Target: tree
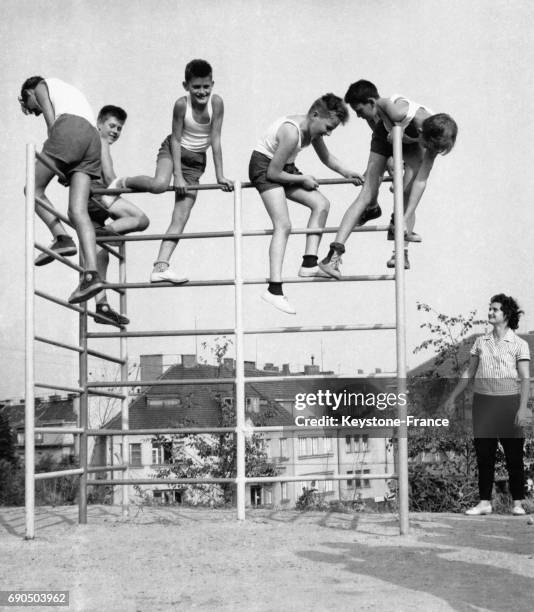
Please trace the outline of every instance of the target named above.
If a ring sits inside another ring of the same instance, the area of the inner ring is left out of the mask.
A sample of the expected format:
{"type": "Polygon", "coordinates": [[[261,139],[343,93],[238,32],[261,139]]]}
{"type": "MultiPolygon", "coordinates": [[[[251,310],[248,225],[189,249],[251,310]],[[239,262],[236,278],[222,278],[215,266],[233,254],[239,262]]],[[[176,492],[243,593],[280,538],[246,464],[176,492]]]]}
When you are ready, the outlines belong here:
{"type": "Polygon", "coordinates": [[[4,460],[14,465],[17,463],[17,459],[15,451],[14,435],[11,429],[8,416],[0,412],[0,460],[4,460]]]}
{"type": "MultiPolygon", "coordinates": [[[[156,478],[235,478],[237,466],[236,434],[202,434],[200,435],[185,435],[157,436],[152,441],[165,446],[171,451],[171,465],[158,469],[156,478]]],[[[246,476],[275,476],[278,472],[275,464],[268,460],[265,437],[260,434],[253,434],[246,437],[245,448],[246,476]]],[[[234,491],[234,484],[208,485],[182,485],[175,488],[189,493],[190,501],[210,504],[232,502],[234,491]]],[[[218,427],[234,427],[236,422],[233,401],[229,404],[215,388],[212,396],[217,406],[219,415],[218,427]]],[[[224,337],[215,339],[213,344],[209,349],[218,364],[218,376],[220,376],[222,364],[231,344],[230,340],[224,337]]],[[[264,425],[272,414],[272,407],[268,406],[256,418],[256,425],[264,425]]],[[[178,426],[194,426],[194,423],[181,422],[178,426]]]]}

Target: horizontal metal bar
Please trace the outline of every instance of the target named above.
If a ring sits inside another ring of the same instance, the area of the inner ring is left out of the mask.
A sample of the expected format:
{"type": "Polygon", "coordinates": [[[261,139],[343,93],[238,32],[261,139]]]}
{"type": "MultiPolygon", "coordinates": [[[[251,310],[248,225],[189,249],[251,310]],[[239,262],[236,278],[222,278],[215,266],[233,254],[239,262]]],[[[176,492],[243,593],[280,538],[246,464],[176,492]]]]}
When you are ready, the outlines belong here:
{"type": "MultiPolygon", "coordinates": [[[[95,390],[94,388],[88,389],[89,395],[109,397],[117,399],[126,399],[127,397],[126,395],[114,392],[107,391],[103,390],[95,390]]],[[[103,385],[108,387],[119,386],[115,381],[111,384],[107,384],[103,385]]],[[[95,385],[96,388],[100,385],[95,385]]],[[[89,383],[88,386],[89,388],[89,383]]]]}
{"type": "Polygon", "coordinates": [[[39,250],[49,255],[54,259],[63,264],[79,272],[83,272],[83,268],[69,260],[67,258],[57,254],[56,252],[49,248],[39,243],[35,243],[35,247],[39,250]]]}
{"type": "Polygon", "coordinates": [[[73,229],[74,227],[70,220],[62,213],[50,205],[40,197],[36,196],[35,199],[36,203],[51,214],[73,229]]]}
{"type": "Polygon", "coordinates": [[[91,356],[108,361],[119,364],[125,364],[127,360],[105,354],[98,351],[92,350],[88,350],[87,353],[91,356]]]}
{"type": "Polygon", "coordinates": [[[84,353],[84,349],[81,347],[67,344],[39,336],[34,336],[35,341],[41,342],[69,350],[80,353],[84,353]]]}
{"type": "Polygon", "coordinates": [[[398,477],[394,472],[389,474],[359,474],[317,475],[287,476],[263,477],[247,477],[245,480],[246,483],[265,483],[288,482],[313,481],[325,481],[356,480],[384,480],[395,479],[398,477]]]}
{"type": "MultiPolygon", "coordinates": [[[[151,193],[147,190],[124,188],[113,188],[113,189],[101,187],[93,187],[91,190],[91,195],[115,195],[139,193],[151,193]]],[[[214,184],[205,184],[187,185],[186,191],[222,190],[224,185],[216,183],[214,184]]],[[[163,192],[171,192],[176,191],[177,188],[173,186],[169,186],[163,192]]]]}
{"type": "Polygon", "coordinates": [[[36,158],[44,165],[50,170],[56,174],[62,181],[66,182],[66,177],[52,162],[47,156],[39,152],[36,152],[36,158]]]}
{"type": "Polygon", "coordinates": [[[173,484],[187,485],[198,484],[231,484],[236,482],[235,478],[225,478],[183,479],[168,479],[154,478],[152,479],[132,479],[94,480],[92,479],[87,482],[88,485],[104,485],[108,486],[115,485],[143,485],[164,484],[168,485],[173,484]]]}
{"type": "Polygon", "coordinates": [[[61,390],[70,392],[75,393],[83,393],[84,389],[80,387],[69,387],[65,386],[53,385],[47,383],[43,383],[35,382],[34,385],[35,387],[46,388],[56,390],[61,390]]]}
{"type": "MultiPolygon", "coordinates": [[[[102,242],[106,240],[117,242],[128,242],[151,241],[170,239],[183,240],[221,238],[230,238],[234,236],[234,232],[230,229],[225,231],[218,231],[187,233],[173,234],[143,234],[115,236],[111,238],[98,238],[97,242],[102,242]]],[[[290,231],[290,235],[315,234],[334,234],[338,232],[338,227],[332,226],[333,227],[317,228],[295,228],[290,231]]],[[[388,231],[390,225],[366,225],[353,228],[352,232],[357,233],[388,231]]],[[[242,232],[242,237],[269,236],[273,234],[273,229],[258,229],[256,230],[246,230],[242,232]]]]}
{"type": "Polygon", "coordinates": [[[167,330],[145,331],[111,332],[92,332],[87,334],[88,338],[123,338],[134,337],[162,337],[171,336],[173,337],[188,336],[230,335],[235,333],[234,328],[229,328],[225,329],[208,329],[186,330],[167,330]]]}
{"type": "MultiPolygon", "coordinates": [[[[181,285],[175,285],[169,282],[153,283],[144,282],[138,283],[112,283],[106,284],[106,288],[137,289],[177,288],[198,287],[223,286],[233,286],[235,283],[234,279],[190,281],[181,285]]],[[[311,278],[291,277],[283,278],[281,282],[288,284],[317,283],[361,282],[370,281],[390,281],[394,280],[395,276],[390,274],[383,274],[381,275],[365,275],[345,276],[340,279],[328,278],[319,278],[315,277],[311,278]]],[[[260,278],[243,279],[243,284],[248,285],[263,285],[269,283],[269,279],[265,277],[260,278]]]]}
{"type": "Polygon", "coordinates": [[[321,332],[355,331],[378,330],[390,330],[396,328],[395,324],[362,324],[358,325],[353,325],[299,326],[286,327],[268,328],[262,328],[246,330],[244,333],[249,335],[254,334],[274,334],[278,333],[321,332]]]}
{"type": "Polygon", "coordinates": [[[236,427],[183,427],[181,428],[160,428],[128,430],[116,429],[98,429],[88,430],[87,434],[92,436],[125,435],[132,436],[137,435],[182,434],[186,435],[195,434],[207,434],[214,433],[218,434],[225,433],[236,433],[236,427]]]}
{"type": "MultiPolygon", "coordinates": [[[[88,390],[101,387],[136,387],[161,386],[176,385],[213,384],[233,384],[236,378],[230,377],[227,378],[185,379],[170,379],[147,381],[102,381],[98,382],[92,381],[87,383],[88,390]]],[[[103,392],[95,393],[96,394],[103,394],[103,392]]]]}
{"type": "MultiPolygon", "coordinates": [[[[351,376],[338,376],[334,374],[328,375],[301,375],[298,374],[294,375],[288,375],[270,376],[272,375],[263,376],[245,377],[245,382],[248,383],[271,382],[280,382],[294,380],[312,380],[331,379],[342,380],[346,379],[353,380],[359,377],[351,376]]],[[[394,374],[390,375],[394,377],[394,374]]]]}
{"type": "Polygon", "coordinates": [[[50,426],[45,427],[35,427],[34,430],[37,433],[52,433],[73,434],[80,434],[84,432],[83,428],[72,427],[50,426]]]}
{"type": "Polygon", "coordinates": [[[70,304],[66,301],[55,297],[49,294],[36,289],[35,292],[34,290],[35,295],[52,302],[76,312],[80,313],[84,313],[84,308],[70,304]]]}
{"type": "Polygon", "coordinates": [[[35,480],[42,480],[55,478],[68,476],[75,475],[80,475],[84,473],[83,468],[74,469],[64,470],[51,472],[35,473],[35,480]]]}
{"type": "Polygon", "coordinates": [[[96,466],[88,467],[87,473],[98,473],[112,471],[123,471],[128,469],[128,465],[112,465],[110,466],[96,466]]]}

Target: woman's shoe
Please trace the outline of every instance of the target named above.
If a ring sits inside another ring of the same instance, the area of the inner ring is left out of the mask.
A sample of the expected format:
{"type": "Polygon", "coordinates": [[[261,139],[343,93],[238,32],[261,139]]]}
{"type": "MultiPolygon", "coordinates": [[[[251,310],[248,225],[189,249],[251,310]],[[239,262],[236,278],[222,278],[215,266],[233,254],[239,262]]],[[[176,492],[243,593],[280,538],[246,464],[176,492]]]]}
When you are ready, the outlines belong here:
{"type": "Polygon", "coordinates": [[[466,515],[474,516],[492,514],[492,508],[490,502],[481,502],[473,507],[465,511],[466,515]]]}

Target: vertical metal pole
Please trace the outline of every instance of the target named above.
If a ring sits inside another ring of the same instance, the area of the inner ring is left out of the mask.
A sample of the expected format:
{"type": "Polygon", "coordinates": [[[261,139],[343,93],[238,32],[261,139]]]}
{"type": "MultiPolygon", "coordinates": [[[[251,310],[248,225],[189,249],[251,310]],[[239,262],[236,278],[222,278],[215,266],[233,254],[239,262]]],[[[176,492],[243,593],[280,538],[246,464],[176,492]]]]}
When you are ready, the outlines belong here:
{"type": "MultiPolygon", "coordinates": [[[[121,364],[120,381],[124,382],[128,380],[128,363],[127,340],[125,337],[120,337],[120,358],[125,361],[121,364]]],[[[126,243],[122,242],[119,248],[119,253],[122,257],[119,261],[119,283],[126,283],[126,243]]],[[[128,397],[121,399],[121,429],[125,431],[129,430],[129,412],[128,397]]],[[[129,511],[129,495],[130,489],[128,485],[122,485],[122,513],[123,517],[128,517],[129,511]]],[[[128,435],[122,436],[122,461],[123,465],[127,465],[129,460],[128,435]]],[[[126,316],[127,308],[127,301],[126,290],[123,289],[119,299],[120,305],[119,312],[126,316]]]]}
{"type": "Polygon", "coordinates": [[[236,353],[235,385],[236,403],[236,424],[237,432],[236,436],[237,452],[237,520],[245,520],[245,442],[245,391],[244,368],[244,336],[242,314],[243,285],[242,270],[242,222],[241,218],[242,206],[242,190],[240,181],[235,181],[234,186],[234,247],[235,269],[235,331],[236,353]]]}
{"type": "Polygon", "coordinates": [[[25,436],[24,440],[25,456],[25,518],[26,524],[25,539],[34,539],[35,497],[35,471],[34,464],[35,460],[34,417],[34,265],[33,261],[34,253],[34,218],[35,196],[35,144],[26,144],[26,183],[25,206],[25,232],[26,236],[25,253],[25,436]]]}
{"type": "Polygon", "coordinates": [[[80,475],[79,486],[79,498],[78,502],[79,510],[79,524],[87,524],[87,479],[88,457],[88,437],[87,433],[88,425],[88,391],[87,387],[88,379],[88,362],[87,317],[87,304],[83,303],[83,310],[80,314],[79,319],[79,344],[83,351],[79,356],[79,385],[83,390],[80,395],[79,412],[79,427],[84,431],[79,434],[79,465],[85,471],[80,475]]]}
{"type": "MultiPolygon", "coordinates": [[[[404,256],[404,213],[403,190],[403,166],[402,143],[403,129],[396,124],[393,128],[394,185],[395,261],[396,315],[396,347],[397,369],[397,394],[407,393],[406,374],[406,325],[404,256]]],[[[401,535],[408,533],[409,529],[408,500],[408,457],[407,434],[407,408],[398,404],[398,416],[401,424],[397,432],[398,439],[397,443],[398,455],[397,464],[399,492],[399,518],[401,535]]]]}

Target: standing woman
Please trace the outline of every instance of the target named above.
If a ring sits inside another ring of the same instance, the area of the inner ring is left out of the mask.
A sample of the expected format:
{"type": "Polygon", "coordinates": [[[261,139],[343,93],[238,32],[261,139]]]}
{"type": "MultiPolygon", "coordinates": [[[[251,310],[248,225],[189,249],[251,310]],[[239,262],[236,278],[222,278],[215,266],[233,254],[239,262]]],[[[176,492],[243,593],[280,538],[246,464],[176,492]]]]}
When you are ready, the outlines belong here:
{"type": "Polygon", "coordinates": [[[477,338],[471,350],[470,362],[445,405],[449,414],[453,414],[455,398],[467,387],[470,380],[474,378],[473,419],[474,441],[478,467],[479,503],[465,512],[469,515],[483,515],[492,513],[491,497],[493,485],[497,444],[499,440],[504,451],[509,479],[509,486],[513,501],[512,514],[524,515],[525,511],[522,505],[524,490],[524,470],[523,455],[524,435],[521,428],[529,423],[531,415],[527,405],[529,394],[529,366],[530,356],[528,343],[515,334],[522,312],[514,298],[499,293],[490,299],[488,319],[493,331],[477,338]]]}

